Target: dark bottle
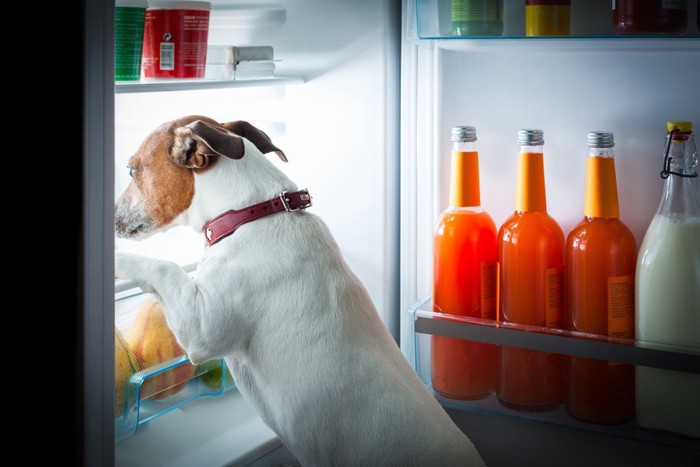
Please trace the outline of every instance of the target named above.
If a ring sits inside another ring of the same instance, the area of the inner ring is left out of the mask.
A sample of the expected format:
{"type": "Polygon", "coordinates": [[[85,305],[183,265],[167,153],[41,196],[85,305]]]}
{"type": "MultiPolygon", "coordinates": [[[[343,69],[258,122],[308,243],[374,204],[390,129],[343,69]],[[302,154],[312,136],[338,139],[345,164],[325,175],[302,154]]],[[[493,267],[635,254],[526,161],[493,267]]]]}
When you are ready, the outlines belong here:
{"type": "Polygon", "coordinates": [[[688,24],[688,0],[614,0],[613,5],[613,25],[617,33],[622,35],[667,34],[677,35],[682,34],[686,31],[688,24]]]}

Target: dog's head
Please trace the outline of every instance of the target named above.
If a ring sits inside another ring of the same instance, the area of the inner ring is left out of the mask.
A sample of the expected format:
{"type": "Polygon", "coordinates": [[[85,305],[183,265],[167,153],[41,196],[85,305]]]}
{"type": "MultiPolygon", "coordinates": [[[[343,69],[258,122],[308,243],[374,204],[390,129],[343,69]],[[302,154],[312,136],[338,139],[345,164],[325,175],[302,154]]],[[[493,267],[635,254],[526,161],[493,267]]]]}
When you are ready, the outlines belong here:
{"type": "Polygon", "coordinates": [[[220,124],[210,118],[194,115],[163,124],[146,138],[128,164],[132,180],[115,204],[115,223],[116,233],[119,237],[130,238],[142,237],[168,226],[190,206],[194,195],[194,175],[212,169],[219,158],[240,159],[245,156],[244,137],[263,153],[275,152],[283,161],[287,160],[283,152],[274,145],[266,134],[247,122],[239,121],[220,124]]]}

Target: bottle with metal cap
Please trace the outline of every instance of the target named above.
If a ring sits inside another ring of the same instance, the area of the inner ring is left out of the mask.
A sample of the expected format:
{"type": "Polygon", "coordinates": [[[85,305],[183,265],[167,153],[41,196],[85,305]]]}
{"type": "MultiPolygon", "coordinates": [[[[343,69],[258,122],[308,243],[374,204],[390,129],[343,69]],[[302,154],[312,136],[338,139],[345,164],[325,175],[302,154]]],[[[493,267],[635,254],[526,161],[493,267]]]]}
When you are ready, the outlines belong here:
{"type": "MultiPolygon", "coordinates": [[[[478,157],[476,146],[476,129],[471,126],[452,127],[451,176],[449,194],[449,206],[438,218],[434,226],[433,247],[433,309],[438,312],[495,321],[497,302],[497,279],[496,226],[490,215],[481,208],[478,157]]],[[[494,392],[497,366],[497,347],[491,344],[481,344],[453,338],[433,336],[431,344],[432,370],[432,387],[440,394],[451,399],[476,399],[486,397],[494,392]]]]}
{"type": "MultiPolygon", "coordinates": [[[[501,226],[498,236],[498,255],[500,266],[500,320],[511,323],[549,328],[563,328],[564,310],[564,235],[560,226],[547,212],[545,189],[543,150],[544,140],[542,129],[526,129],[518,131],[518,142],[520,149],[517,160],[515,211],[501,226]]],[[[497,394],[499,401],[510,408],[529,411],[541,411],[553,409],[562,402],[562,373],[564,361],[560,355],[502,346],[497,394]]]]}
{"type": "MultiPolygon", "coordinates": [[[[630,339],[634,338],[634,286],[637,252],[637,245],[633,234],[620,219],[614,155],[614,136],[612,132],[597,131],[588,133],[587,138],[589,149],[587,164],[583,219],[568,235],[566,244],[567,328],[573,331],[630,339]]],[[[593,423],[621,423],[633,419],[635,411],[634,386],[634,366],[572,356],[565,404],[567,411],[576,418],[593,423]]]]}
{"type": "MultiPolygon", "coordinates": [[[[700,354],[700,183],[697,172],[698,158],[691,122],[668,121],[662,175],[665,182],[660,205],[645,234],[638,258],[636,276],[636,337],[639,346],[650,347],[674,345],[674,350],[694,354],[700,354]]],[[[680,372],[656,368],[638,366],[636,372],[637,424],[643,428],[666,431],[696,438],[700,437],[700,374],[680,372]]]]}

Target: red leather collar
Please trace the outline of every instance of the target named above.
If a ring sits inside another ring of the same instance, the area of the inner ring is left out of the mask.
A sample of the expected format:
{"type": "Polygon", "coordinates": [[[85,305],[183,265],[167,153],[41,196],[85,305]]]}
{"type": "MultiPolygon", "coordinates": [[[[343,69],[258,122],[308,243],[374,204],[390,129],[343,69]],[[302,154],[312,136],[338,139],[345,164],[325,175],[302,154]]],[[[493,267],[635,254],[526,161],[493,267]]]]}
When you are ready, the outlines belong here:
{"type": "Polygon", "coordinates": [[[237,228],[246,223],[274,213],[285,211],[290,212],[308,208],[312,205],[311,198],[307,189],[294,192],[288,192],[284,191],[274,198],[239,210],[234,210],[228,211],[216,217],[205,224],[203,230],[206,238],[207,246],[211,246],[223,238],[233,233],[237,228]]]}

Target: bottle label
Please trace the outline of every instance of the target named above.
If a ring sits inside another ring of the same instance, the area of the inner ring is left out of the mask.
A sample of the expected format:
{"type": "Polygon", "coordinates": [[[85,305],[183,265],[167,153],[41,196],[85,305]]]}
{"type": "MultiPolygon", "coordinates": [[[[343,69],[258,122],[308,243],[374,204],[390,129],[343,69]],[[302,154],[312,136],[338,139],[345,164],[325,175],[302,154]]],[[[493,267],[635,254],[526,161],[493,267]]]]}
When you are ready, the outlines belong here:
{"type": "MultiPolygon", "coordinates": [[[[608,335],[620,338],[634,338],[634,289],[635,275],[621,276],[608,278],[608,335]]],[[[608,366],[618,366],[624,364],[619,362],[609,361],[608,366]]]]}
{"type": "Polygon", "coordinates": [[[687,10],[687,0],[662,0],[661,5],[663,9],[687,10]]]}
{"type": "Polygon", "coordinates": [[[516,173],[516,185],[515,212],[547,211],[546,201],[544,172],[543,153],[518,153],[516,173]]]}
{"type": "Polygon", "coordinates": [[[625,338],[634,338],[634,275],[626,275],[624,276],[612,277],[608,278],[608,335],[612,337],[625,338]]]}
{"type": "Polygon", "coordinates": [[[481,319],[495,320],[498,307],[499,286],[499,263],[496,261],[490,261],[488,262],[481,262],[480,266],[481,300],[481,319]]]}
{"type": "Polygon", "coordinates": [[[118,80],[138,80],[140,76],[141,58],[142,51],[144,20],[146,8],[118,7],[115,8],[115,78],[118,80]]]}
{"type": "Polygon", "coordinates": [[[451,165],[450,202],[450,206],[467,207],[481,206],[479,176],[478,153],[475,151],[471,152],[453,151],[451,165]]]}
{"type": "Polygon", "coordinates": [[[546,272],[546,326],[552,328],[562,328],[562,307],[564,295],[564,274],[562,270],[557,268],[548,268],[546,272]]]}
{"type": "Polygon", "coordinates": [[[452,22],[461,22],[476,21],[480,22],[489,21],[494,21],[498,19],[498,2],[495,0],[452,0],[452,22]]]}
{"type": "Polygon", "coordinates": [[[613,157],[593,157],[589,156],[587,160],[587,167],[583,214],[588,217],[609,218],[619,218],[619,207],[616,181],[615,162],[613,157]]]}

